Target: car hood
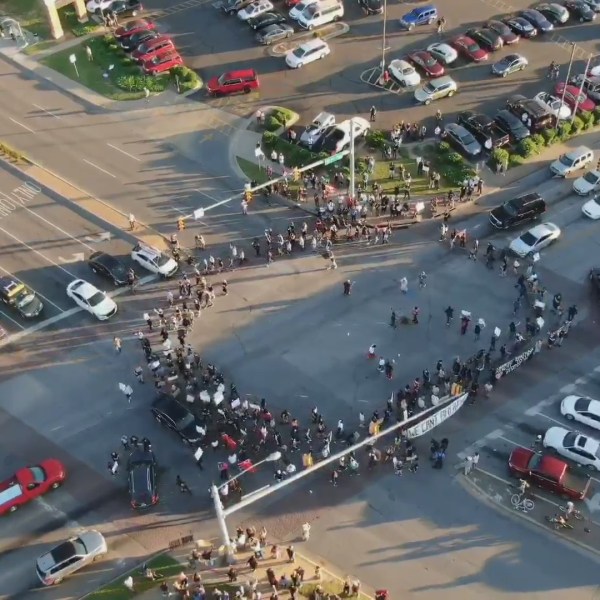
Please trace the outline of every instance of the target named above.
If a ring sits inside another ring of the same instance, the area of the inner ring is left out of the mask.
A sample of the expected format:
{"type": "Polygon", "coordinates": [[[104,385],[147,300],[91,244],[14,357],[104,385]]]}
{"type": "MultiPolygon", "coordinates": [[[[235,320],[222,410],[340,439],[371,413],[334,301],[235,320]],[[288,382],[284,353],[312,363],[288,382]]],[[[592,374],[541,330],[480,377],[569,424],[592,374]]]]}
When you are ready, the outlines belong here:
{"type": "Polygon", "coordinates": [[[560,450],[563,446],[563,442],[565,435],[570,432],[566,429],[561,427],[552,427],[548,429],[544,436],[543,441],[544,446],[551,446],[560,450]]]}
{"type": "Polygon", "coordinates": [[[109,296],[105,296],[104,300],[94,307],[92,308],[96,314],[103,315],[107,315],[113,312],[116,308],[116,304],[109,296]]]}
{"type": "Polygon", "coordinates": [[[569,414],[575,414],[574,407],[575,403],[579,397],[579,396],[570,395],[566,397],[561,401],[560,409],[562,415],[569,414]]]}
{"type": "Polygon", "coordinates": [[[519,447],[514,449],[511,453],[509,457],[509,465],[518,469],[526,470],[533,455],[533,452],[534,451],[519,447]]]}
{"type": "Polygon", "coordinates": [[[39,315],[43,309],[44,305],[36,294],[33,294],[25,305],[19,307],[19,310],[23,316],[28,317],[34,317],[39,315]]]}
{"type": "Polygon", "coordinates": [[[178,263],[172,258],[170,258],[164,265],[159,268],[160,273],[163,275],[170,275],[177,271],[178,269],[178,263]]]}
{"type": "Polygon", "coordinates": [[[509,247],[511,251],[512,251],[519,256],[522,257],[526,256],[530,251],[532,249],[524,243],[521,238],[517,238],[511,242],[509,247]]]}
{"type": "Polygon", "coordinates": [[[78,535],[81,540],[90,554],[99,554],[107,551],[107,545],[104,537],[101,533],[96,530],[86,530],[78,535]]]}
{"type": "Polygon", "coordinates": [[[417,101],[424,101],[427,99],[432,98],[434,94],[428,92],[423,88],[425,87],[421,87],[417,89],[416,89],[414,93],[414,96],[417,101]]]}
{"type": "Polygon", "coordinates": [[[581,194],[586,194],[593,190],[595,186],[589,182],[584,179],[584,177],[580,177],[574,181],[573,185],[573,189],[577,192],[581,194]]]}
{"type": "Polygon", "coordinates": [[[200,433],[196,430],[197,425],[198,424],[194,421],[185,426],[180,432],[185,438],[192,442],[196,441],[200,441],[201,437],[200,433]]]}
{"type": "Polygon", "coordinates": [[[590,218],[595,219],[600,219],[600,205],[593,200],[590,200],[584,204],[582,208],[583,213],[590,218]]]}

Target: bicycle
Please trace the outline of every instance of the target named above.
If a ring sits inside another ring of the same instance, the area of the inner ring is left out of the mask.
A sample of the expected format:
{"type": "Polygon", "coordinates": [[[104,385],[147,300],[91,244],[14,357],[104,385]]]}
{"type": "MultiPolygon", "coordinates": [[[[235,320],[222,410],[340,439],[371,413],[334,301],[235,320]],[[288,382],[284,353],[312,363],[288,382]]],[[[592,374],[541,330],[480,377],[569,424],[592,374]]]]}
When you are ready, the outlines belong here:
{"type": "Polygon", "coordinates": [[[535,503],[530,498],[524,497],[524,495],[520,493],[516,493],[511,496],[511,503],[515,510],[520,510],[525,513],[529,512],[534,509],[535,503]]]}
{"type": "Polygon", "coordinates": [[[559,506],[559,510],[563,513],[564,513],[566,518],[568,519],[568,518],[572,517],[576,520],[581,520],[579,521],[585,520],[585,518],[581,512],[580,510],[574,509],[569,514],[567,507],[563,506],[559,506]]]}

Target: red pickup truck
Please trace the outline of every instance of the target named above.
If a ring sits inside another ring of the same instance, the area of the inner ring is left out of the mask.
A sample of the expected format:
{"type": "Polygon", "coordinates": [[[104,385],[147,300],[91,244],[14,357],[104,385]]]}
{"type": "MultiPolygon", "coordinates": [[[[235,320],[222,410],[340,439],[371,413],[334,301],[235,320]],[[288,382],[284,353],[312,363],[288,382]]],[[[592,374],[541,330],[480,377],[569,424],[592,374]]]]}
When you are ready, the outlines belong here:
{"type": "Polygon", "coordinates": [[[66,471],[61,462],[55,459],[48,459],[43,461],[38,465],[21,468],[10,478],[0,482],[0,515],[16,511],[19,507],[44,494],[50,490],[58,488],[66,478],[66,471]]]}
{"type": "Polygon", "coordinates": [[[572,471],[569,465],[561,459],[552,456],[539,454],[531,450],[523,448],[514,449],[509,458],[508,464],[511,474],[526,480],[533,485],[572,500],[582,500],[588,493],[591,481],[589,476],[572,471]]]}

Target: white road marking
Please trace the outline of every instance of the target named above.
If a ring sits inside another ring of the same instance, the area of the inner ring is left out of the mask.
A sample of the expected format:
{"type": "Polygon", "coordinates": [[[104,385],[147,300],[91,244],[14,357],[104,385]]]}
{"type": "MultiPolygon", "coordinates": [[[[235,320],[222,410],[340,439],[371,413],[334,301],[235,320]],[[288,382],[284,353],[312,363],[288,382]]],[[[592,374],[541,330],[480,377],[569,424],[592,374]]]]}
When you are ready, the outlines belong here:
{"type": "Polygon", "coordinates": [[[108,146],[121,153],[138,162],[141,162],[141,159],[114,145],[110,143],[107,143],[108,146]]]}
{"type": "Polygon", "coordinates": [[[36,133],[35,131],[27,126],[16,120],[10,117],[9,116],[9,120],[23,128],[32,133],[36,133]]]}
{"type": "MultiPolygon", "coordinates": [[[[196,188],[192,190],[195,191],[205,196],[214,202],[219,203],[217,204],[225,203],[223,202],[218,200],[213,196],[203,191],[196,188]]],[[[228,202],[234,198],[229,198],[224,202],[228,202]]]]}
{"type": "Polygon", "coordinates": [[[34,103],[33,106],[44,112],[53,117],[57,119],[61,119],[61,117],[50,111],[34,103]]]}
{"type": "Polygon", "coordinates": [[[62,263],[67,263],[65,264],[81,262],[85,259],[85,254],[83,253],[72,253],[72,254],[71,258],[65,258],[61,256],[58,256],[58,260],[62,263]]]}
{"type": "Polygon", "coordinates": [[[543,417],[553,422],[562,427],[566,427],[564,423],[545,414],[540,412],[538,412],[533,414],[543,417]]]}
{"type": "MultiPolygon", "coordinates": [[[[36,294],[42,298],[48,303],[55,307],[55,308],[61,312],[65,312],[66,311],[39,292],[40,291],[35,290],[36,294]]],[[[0,267],[0,271],[1,271],[10,276],[21,283],[23,283],[26,285],[22,280],[12,273],[1,266],[0,267]]],[[[27,286],[30,287],[32,286],[27,286]]]]}
{"type": "Polygon", "coordinates": [[[84,162],[91,166],[108,175],[116,179],[117,177],[113,174],[99,166],[94,163],[91,162],[86,159],[83,159],[83,163],[84,162]]]}
{"type": "Polygon", "coordinates": [[[25,327],[6,313],[2,311],[0,311],[0,314],[4,315],[2,316],[9,320],[17,326],[22,330],[25,330],[25,327]]]}
{"type": "Polygon", "coordinates": [[[529,450],[532,449],[528,447],[513,441],[507,438],[502,435],[499,435],[498,438],[503,440],[514,446],[529,450]]]}
{"type": "Polygon", "coordinates": [[[91,251],[95,251],[96,249],[77,238],[67,232],[59,226],[37,213],[36,211],[26,207],[24,207],[26,210],[44,222],[74,241],[82,245],[91,251]]]}
{"type": "Polygon", "coordinates": [[[78,522],[68,518],[66,514],[61,510],[50,504],[47,501],[40,497],[39,497],[33,501],[38,504],[45,511],[52,515],[52,516],[61,520],[66,520],[65,524],[67,528],[71,529],[77,532],[83,531],[84,528],[80,526],[78,522]]]}
{"type": "Polygon", "coordinates": [[[48,257],[19,238],[11,233],[0,227],[0,231],[2,232],[41,257],[46,261],[55,266],[67,274],[70,278],[75,279],[79,278],[73,274],[56,262],[48,257]]]}

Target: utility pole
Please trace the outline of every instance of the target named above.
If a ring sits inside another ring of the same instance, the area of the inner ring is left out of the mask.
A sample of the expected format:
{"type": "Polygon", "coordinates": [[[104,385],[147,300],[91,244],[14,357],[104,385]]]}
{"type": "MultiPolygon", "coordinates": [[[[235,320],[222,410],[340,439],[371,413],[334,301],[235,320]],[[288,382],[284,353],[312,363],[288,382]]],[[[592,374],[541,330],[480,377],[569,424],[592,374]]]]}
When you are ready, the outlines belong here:
{"type": "Polygon", "coordinates": [[[348,195],[353,200],[355,196],[355,146],[354,125],[354,121],[352,118],[350,121],[350,185],[348,195]]]}
{"type": "Polygon", "coordinates": [[[384,0],[383,7],[383,21],[382,44],[382,48],[381,71],[381,76],[383,77],[386,67],[386,61],[385,54],[387,49],[386,46],[387,19],[387,0],[384,0]]]}
{"type": "MultiPolygon", "coordinates": [[[[571,42],[571,54],[564,88],[561,97],[561,104],[559,110],[559,115],[561,110],[564,105],[564,101],[566,90],[570,75],[574,58],[576,46],[575,43],[571,42]]],[[[560,120],[557,117],[556,125],[556,129],[558,132],[560,120]]]]}
{"type": "MultiPolygon", "coordinates": [[[[577,109],[580,103],[580,98],[583,92],[583,87],[586,80],[588,71],[589,71],[592,56],[591,54],[588,58],[585,70],[583,74],[580,86],[578,92],[575,105],[572,116],[571,123],[572,124],[577,114],[577,109]]],[[[568,79],[567,82],[568,84],[568,79]]]]}

